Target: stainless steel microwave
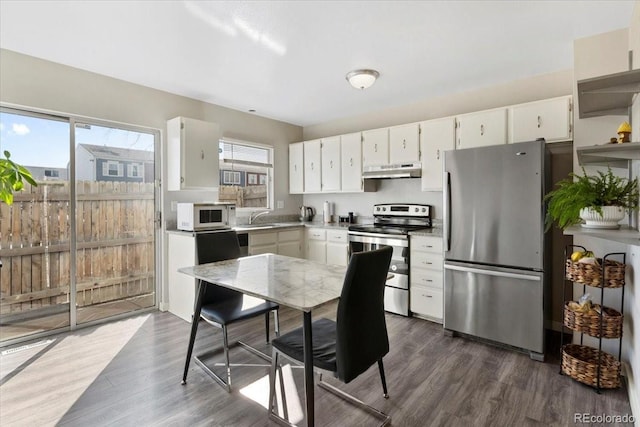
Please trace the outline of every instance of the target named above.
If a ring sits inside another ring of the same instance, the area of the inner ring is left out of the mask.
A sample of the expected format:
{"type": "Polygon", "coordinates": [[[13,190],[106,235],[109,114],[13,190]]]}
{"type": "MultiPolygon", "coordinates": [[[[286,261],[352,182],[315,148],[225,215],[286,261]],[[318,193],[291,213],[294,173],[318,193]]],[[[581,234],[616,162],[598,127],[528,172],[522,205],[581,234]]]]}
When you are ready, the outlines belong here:
{"type": "Polygon", "coordinates": [[[235,226],[236,216],[236,208],[234,204],[212,203],[177,203],[177,230],[192,231],[210,230],[235,226]]]}

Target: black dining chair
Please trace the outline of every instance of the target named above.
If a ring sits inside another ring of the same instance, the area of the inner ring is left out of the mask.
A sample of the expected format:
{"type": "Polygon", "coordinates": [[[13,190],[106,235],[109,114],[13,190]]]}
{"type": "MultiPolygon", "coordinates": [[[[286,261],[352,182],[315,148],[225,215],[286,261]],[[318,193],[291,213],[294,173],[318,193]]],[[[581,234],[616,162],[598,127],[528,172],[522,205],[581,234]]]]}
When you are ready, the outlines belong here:
{"type": "MultiPolygon", "coordinates": [[[[187,374],[196,336],[199,318],[209,324],[222,329],[223,346],[226,371],[226,381],[217,374],[201,360],[206,354],[194,357],[194,361],[209,375],[229,392],[231,391],[231,373],[229,357],[228,326],[233,323],[265,314],[266,341],[269,342],[269,314],[273,311],[275,335],[279,336],[278,305],[269,301],[259,300],[236,291],[209,282],[199,281],[199,288],[196,298],[192,328],[185,365],[182,384],[186,384],[187,374]],[[244,304],[250,300],[251,304],[244,304]]],[[[196,241],[197,263],[201,264],[234,259],[240,257],[240,247],[238,237],[234,230],[196,234],[196,241]]],[[[270,357],[239,341],[236,342],[246,349],[268,361],[270,357]]]]}
{"type": "MultiPolygon", "coordinates": [[[[384,397],[388,398],[387,388],[382,358],[389,352],[389,345],[384,312],[384,288],[393,251],[392,247],[387,246],[377,250],[355,253],[351,256],[345,276],[337,311],[336,321],[322,318],[312,323],[313,363],[314,367],[333,372],[336,377],[346,384],[353,380],[377,362],[381,379],[384,397]]],[[[304,359],[302,327],[275,338],[272,342],[272,365],[270,373],[269,416],[287,424],[288,421],[278,416],[273,409],[275,396],[275,374],[279,367],[278,356],[282,355],[295,362],[302,363],[304,359]]],[[[323,381],[320,374],[319,386],[360,407],[383,420],[382,425],[387,425],[391,420],[390,416],[364,403],[358,399],[323,381]]],[[[282,404],[286,415],[286,401],[282,404]]]]}

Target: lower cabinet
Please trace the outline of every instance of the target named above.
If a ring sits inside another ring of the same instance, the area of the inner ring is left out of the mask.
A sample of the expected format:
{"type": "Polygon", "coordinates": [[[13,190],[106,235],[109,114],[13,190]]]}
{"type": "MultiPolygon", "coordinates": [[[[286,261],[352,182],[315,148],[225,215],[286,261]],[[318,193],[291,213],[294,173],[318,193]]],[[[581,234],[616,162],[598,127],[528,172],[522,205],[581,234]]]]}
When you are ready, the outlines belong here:
{"type": "Polygon", "coordinates": [[[410,236],[410,309],[413,314],[431,320],[442,323],[443,313],[443,253],[442,238],[427,236],[410,236]]]}
{"type": "Polygon", "coordinates": [[[197,281],[193,278],[177,271],[179,268],[197,265],[195,237],[190,233],[184,233],[176,232],[174,233],[167,233],[168,248],[167,269],[168,299],[168,311],[188,322],[192,321],[197,281]]]}
{"type": "Polygon", "coordinates": [[[348,263],[348,234],[346,230],[335,230],[319,228],[308,228],[306,236],[307,243],[306,248],[306,258],[319,263],[341,265],[346,266],[348,263]]]}
{"type": "Polygon", "coordinates": [[[249,255],[255,255],[265,253],[274,253],[282,255],[301,258],[303,257],[302,244],[303,238],[302,229],[292,229],[294,230],[272,231],[253,231],[249,233],[249,246],[248,251],[249,255]]]}

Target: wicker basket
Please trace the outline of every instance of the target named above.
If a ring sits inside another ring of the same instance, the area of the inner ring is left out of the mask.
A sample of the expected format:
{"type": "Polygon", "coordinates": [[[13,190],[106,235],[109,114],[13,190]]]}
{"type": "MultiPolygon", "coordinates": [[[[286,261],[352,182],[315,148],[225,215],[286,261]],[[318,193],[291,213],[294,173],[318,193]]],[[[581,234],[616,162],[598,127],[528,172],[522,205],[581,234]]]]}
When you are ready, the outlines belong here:
{"type": "MultiPolygon", "coordinates": [[[[576,262],[567,259],[566,264],[566,278],[571,281],[580,283],[594,287],[602,287],[602,266],[592,264],[576,262]]],[[[625,264],[619,262],[614,260],[606,260],[606,264],[604,268],[604,275],[605,279],[604,284],[604,288],[616,288],[624,286],[625,282],[625,264]]]]}
{"type": "MultiPolygon", "coordinates": [[[[598,350],[590,347],[574,344],[568,344],[563,347],[562,356],[562,372],[574,379],[587,385],[594,387],[598,386],[597,380],[598,368],[598,350]]],[[[600,382],[600,388],[607,389],[620,387],[620,379],[621,363],[608,353],[601,351],[600,382]]]]}
{"type": "MultiPolygon", "coordinates": [[[[564,306],[564,325],[571,330],[587,334],[593,337],[600,337],[600,314],[591,314],[574,311],[569,306],[569,301],[564,306]]],[[[602,338],[619,338],[622,334],[622,329],[623,317],[621,313],[609,307],[604,307],[602,319],[602,338]]],[[[602,307],[596,304],[592,307],[597,311],[602,307]]]]}

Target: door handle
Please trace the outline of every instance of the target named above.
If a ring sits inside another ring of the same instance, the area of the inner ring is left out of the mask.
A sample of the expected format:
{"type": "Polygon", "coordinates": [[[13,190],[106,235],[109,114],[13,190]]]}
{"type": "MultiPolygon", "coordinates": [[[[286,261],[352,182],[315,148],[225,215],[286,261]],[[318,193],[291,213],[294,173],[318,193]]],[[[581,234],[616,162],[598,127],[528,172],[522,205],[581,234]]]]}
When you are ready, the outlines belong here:
{"type": "Polygon", "coordinates": [[[443,229],[443,235],[445,246],[444,250],[445,252],[449,251],[450,247],[451,221],[451,175],[449,172],[445,172],[446,182],[445,181],[444,192],[443,215],[445,222],[445,226],[443,229]]]}
{"type": "Polygon", "coordinates": [[[492,270],[488,270],[470,267],[466,267],[455,265],[445,264],[444,269],[451,270],[463,272],[474,273],[492,276],[511,278],[524,280],[535,281],[539,282],[542,279],[538,276],[505,272],[492,270]]]}

